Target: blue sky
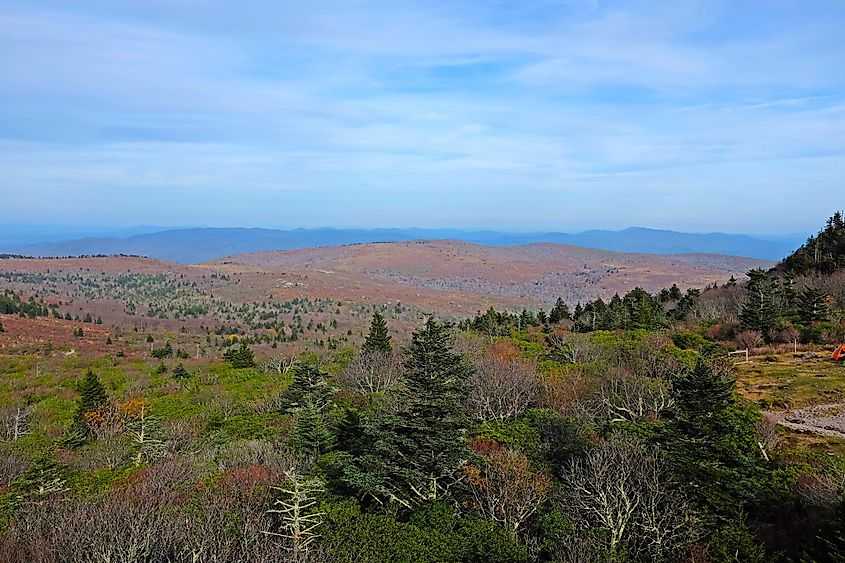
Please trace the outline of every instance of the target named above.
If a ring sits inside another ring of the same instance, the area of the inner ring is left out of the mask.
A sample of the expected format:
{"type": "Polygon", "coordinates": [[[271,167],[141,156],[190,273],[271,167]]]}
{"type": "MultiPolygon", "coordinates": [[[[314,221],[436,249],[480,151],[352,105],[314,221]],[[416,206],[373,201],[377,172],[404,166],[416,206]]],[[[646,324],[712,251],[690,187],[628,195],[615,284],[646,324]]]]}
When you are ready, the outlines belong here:
{"type": "Polygon", "coordinates": [[[845,207],[845,3],[840,0],[686,1],[519,0],[321,1],[124,0],[0,1],[0,188],[6,221],[34,224],[274,226],[440,227],[570,231],[635,225],[682,230],[763,233],[815,231],[835,209],[845,207]]]}

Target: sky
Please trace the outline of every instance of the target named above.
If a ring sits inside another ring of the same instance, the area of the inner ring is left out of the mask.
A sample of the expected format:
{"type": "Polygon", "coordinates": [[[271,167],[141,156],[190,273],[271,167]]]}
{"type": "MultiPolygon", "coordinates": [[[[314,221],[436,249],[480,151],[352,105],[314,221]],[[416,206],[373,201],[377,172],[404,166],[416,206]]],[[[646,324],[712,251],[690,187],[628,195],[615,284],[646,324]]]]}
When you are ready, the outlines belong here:
{"type": "Polygon", "coordinates": [[[816,231],[835,210],[845,208],[845,2],[838,0],[513,0],[423,0],[376,2],[357,0],[138,0],[0,0],[0,192],[4,221],[18,224],[315,227],[440,227],[521,231],[648,227],[697,232],[787,233],[816,231]]]}

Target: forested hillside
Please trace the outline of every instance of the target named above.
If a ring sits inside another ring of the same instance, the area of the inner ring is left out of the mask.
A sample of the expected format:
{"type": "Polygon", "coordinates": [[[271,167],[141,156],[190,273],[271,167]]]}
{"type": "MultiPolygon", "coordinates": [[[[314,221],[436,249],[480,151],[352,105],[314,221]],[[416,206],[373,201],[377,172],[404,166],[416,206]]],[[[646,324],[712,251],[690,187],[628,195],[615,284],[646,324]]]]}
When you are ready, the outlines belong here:
{"type": "Polygon", "coordinates": [[[845,265],[845,222],[841,212],[836,212],[827,222],[824,228],[815,235],[809,238],[807,242],[783,260],[781,267],[784,271],[796,274],[806,274],[815,272],[825,274],[830,274],[839,270],[845,265]]]}

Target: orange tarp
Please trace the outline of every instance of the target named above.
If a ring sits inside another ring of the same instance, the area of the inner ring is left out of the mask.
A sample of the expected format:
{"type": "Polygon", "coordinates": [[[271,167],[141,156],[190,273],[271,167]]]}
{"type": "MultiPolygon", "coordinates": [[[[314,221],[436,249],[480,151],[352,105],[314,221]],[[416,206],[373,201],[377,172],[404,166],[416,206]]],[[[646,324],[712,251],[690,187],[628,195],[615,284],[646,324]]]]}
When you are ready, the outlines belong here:
{"type": "Polygon", "coordinates": [[[832,357],[835,360],[845,360],[845,345],[841,345],[833,352],[832,357]]]}

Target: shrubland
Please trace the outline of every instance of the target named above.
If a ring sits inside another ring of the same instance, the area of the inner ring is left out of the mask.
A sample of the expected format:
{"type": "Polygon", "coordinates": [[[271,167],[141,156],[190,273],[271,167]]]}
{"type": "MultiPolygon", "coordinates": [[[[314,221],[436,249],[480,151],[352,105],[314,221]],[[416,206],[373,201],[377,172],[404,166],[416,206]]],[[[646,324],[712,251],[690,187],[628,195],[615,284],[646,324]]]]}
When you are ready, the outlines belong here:
{"type": "MultiPolygon", "coordinates": [[[[141,332],[132,340],[116,335],[108,353],[67,354],[47,347],[20,348],[0,359],[0,551],[9,562],[142,562],[408,561],[691,562],[840,561],[845,557],[845,441],[833,435],[800,434],[774,424],[769,412],[843,400],[842,367],[815,355],[815,349],[839,342],[844,301],[839,278],[841,218],[834,217],[822,233],[772,271],[750,271],[748,279],[684,292],[673,286],[654,295],[638,288],[624,295],[572,306],[559,299],[548,311],[486,311],[455,324],[429,315],[407,338],[398,338],[381,308],[373,310],[369,331],[358,346],[338,338],[336,346],[296,353],[267,347],[245,335],[204,354],[192,354],[158,334],[141,332]],[[736,349],[749,349],[753,362],[736,366],[736,349]]],[[[48,306],[7,292],[3,301],[11,314],[38,317],[48,306]]],[[[134,279],[123,280],[137,291],[193,290],[170,278],[134,279]]],[[[270,304],[243,313],[272,316],[279,308],[270,304]]]]}

